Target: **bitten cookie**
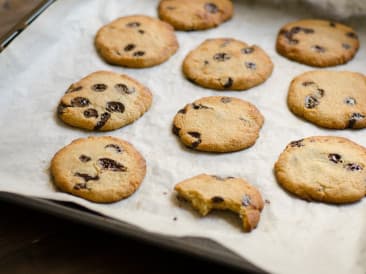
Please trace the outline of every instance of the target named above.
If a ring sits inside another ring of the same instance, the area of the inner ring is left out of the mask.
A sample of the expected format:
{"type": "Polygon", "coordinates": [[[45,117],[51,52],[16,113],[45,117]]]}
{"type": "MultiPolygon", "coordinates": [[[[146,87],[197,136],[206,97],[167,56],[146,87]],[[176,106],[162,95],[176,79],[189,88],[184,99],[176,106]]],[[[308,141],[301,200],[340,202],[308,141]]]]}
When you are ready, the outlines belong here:
{"type": "Polygon", "coordinates": [[[231,177],[222,178],[222,177],[204,174],[202,174],[186,180],[177,184],[175,188],[179,196],[191,202],[192,206],[203,216],[207,215],[212,209],[229,210],[239,214],[242,221],[244,231],[249,232],[256,227],[260,219],[260,213],[264,206],[263,200],[260,193],[256,188],[245,181],[244,179],[231,177]]]}
{"type": "Polygon", "coordinates": [[[330,21],[309,19],[289,23],[282,27],[278,34],[276,46],[278,53],[292,60],[311,66],[322,67],[333,66],[346,63],[353,58],[359,47],[359,42],[358,37],[353,29],[345,25],[330,21]]]}
{"type": "Polygon", "coordinates": [[[150,108],[152,101],[152,95],[148,88],[128,76],[106,71],[98,71],[89,75],[77,82],[72,84],[61,99],[57,112],[61,120],[70,125],[89,130],[107,131],[122,127],[135,121],[141,116],[150,108]]]}
{"type": "Polygon", "coordinates": [[[259,136],[259,132],[264,122],[264,118],[256,107],[247,101],[232,97],[213,96],[211,97],[205,97],[185,106],[183,109],[179,110],[174,119],[173,126],[173,133],[177,135],[183,144],[196,150],[212,152],[228,152],[241,150],[249,147],[253,145],[259,136]]]}
{"type": "Polygon", "coordinates": [[[203,0],[161,0],[158,9],[160,19],[170,23],[176,30],[202,30],[212,28],[231,18],[233,13],[233,6],[230,0],[209,0],[211,1],[203,0]]]}
{"type": "Polygon", "coordinates": [[[208,39],[187,55],[183,63],[183,72],[188,79],[203,87],[221,90],[245,90],[260,84],[264,82],[271,74],[273,69],[273,63],[269,57],[260,47],[255,45],[251,46],[243,42],[234,39],[224,38],[219,39],[208,39]]]}
{"type": "Polygon", "coordinates": [[[178,44],[173,27],[166,23],[152,17],[141,15],[133,15],[119,18],[101,28],[96,35],[95,42],[96,47],[101,56],[109,63],[127,67],[136,68],[151,67],[162,63],[169,59],[178,49],[178,44]]]}
{"type": "Polygon", "coordinates": [[[345,138],[330,136],[319,136],[317,137],[311,137],[296,141],[291,142],[281,154],[275,165],[275,174],[280,185],[290,192],[304,199],[338,204],[354,202],[361,199],[365,196],[366,190],[365,177],[366,179],[366,149],[363,147],[345,138]]]}
{"type": "Polygon", "coordinates": [[[51,162],[51,173],[54,179],[54,182],[61,190],[94,202],[105,203],[114,202],[120,200],[129,196],[135,192],[142,182],[146,172],[145,160],[135,148],[127,142],[113,137],[104,136],[102,137],[91,137],[74,140],[72,143],[66,146],[56,153],[51,162]]]}
{"type": "Polygon", "coordinates": [[[320,70],[307,72],[300,75],[293,79],[290,86],[287,99],[290,110],[295,114],[317,125],[327,128],[339,129],[350,128],[362,128],[366,127],[366,77],[359,73],[343,71],[328,71],[320,70]]]}

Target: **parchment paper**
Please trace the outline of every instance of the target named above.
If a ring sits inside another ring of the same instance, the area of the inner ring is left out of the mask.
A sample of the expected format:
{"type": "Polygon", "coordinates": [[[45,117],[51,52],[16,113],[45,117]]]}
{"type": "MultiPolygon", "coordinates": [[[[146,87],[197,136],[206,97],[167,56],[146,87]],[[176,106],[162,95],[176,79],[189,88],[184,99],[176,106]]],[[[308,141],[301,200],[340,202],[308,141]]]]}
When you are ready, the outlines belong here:
{"type": "MultiPolygon", "coordinates": [[[[276,53],[274,45],[277,32],[282,25],[290,21],[313,16],[310,9],[304,10],[301,5],[293,7],[246,1],[235,1],[235,15],[232,20],[215,29],[196,32],[177,32],[180,49],[168,62],[156,67],[145,69],[128,69],[106,65],[95,52],[93,41],[96,31],[103,25],[120,16],[132,14],[144,14],[156,16],[157,0],[108,0],[62,0],[55,3],[0,55],[0,137],[0,190],[64,201],[71,201],[111,217],[126,221],[149,231],[178,236],[199,236],[213,239],[266,270],[277,273],[366,273],[365,248],[365,230],[366,200],[348,206],[338,206],[304,201],[288,194],[277,185],[273,173],[273,165],[278,156],[290,141],[313,135],[335,135],[347,137],[366,147],[365,130],[348,130],[338,131],[321,129],[294,116],[285,105],[288,86],[293,77],[312,68],[289,61],[276,53]],[[60,98],[71,83],[96,70],[109,70],[130,75],[151,88],[154,98],[152,109],[132,125],[106,134],[119,137],[131,141],[147,160],[147,175],[141,187],[132,197],[116,203],[105,205],[97,204],[57,191],[50,180],[49,171],[50,160],[59,149],[76,138],[102,134],[91,133],[66,126],[56,118],[55,111],[60,98]],[[266,120],[257,143],[251,148],[240,152],[225,154],[198,153],[183,147],[171,132],[171,122],[177,110],[200,97],[223,94],[244,99],[254,103],[264,115],[266,120]],[[254,44],[258,44],[268,52],[275,65],[273,74],[264,84],[244,92],[220,92],[201,88],[184,79],[181,70],[182,59],[205,38],[232,37],[254,44]],[[175,183],[200,173],[243,177],[260,189],[264,198],[271,202],[265,206],[258,228],[249,234],[242,233],[240,220],[232,213],[215,212],[204,218],[199,217],[190,207],[178,203],[172,190],[175,183]]],[[[365,20],[351,20],[347,22],[357,29],[362,45],[355,59],[346,65],[336,67],[331,69],[365,72],[366,56],[365,47],[366,43],[365,20]]]]}

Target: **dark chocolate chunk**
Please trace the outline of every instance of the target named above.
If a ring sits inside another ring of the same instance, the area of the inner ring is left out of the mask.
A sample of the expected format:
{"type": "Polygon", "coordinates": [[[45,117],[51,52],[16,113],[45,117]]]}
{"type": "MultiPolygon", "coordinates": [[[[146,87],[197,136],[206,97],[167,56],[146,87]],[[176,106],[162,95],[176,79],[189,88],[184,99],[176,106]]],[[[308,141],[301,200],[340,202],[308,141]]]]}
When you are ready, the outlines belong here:
{"type": "Polygon", "coordinates": [[[355,99],[352,97],[347,97],[346,99],[345,97],[344,103],[348,104],[349,105],[355,105],[357,103],[355,99]]]}
{"type": "Polygon", "coordinates": [[[115,144],[109,144],[105,146],[105,149],[110,148],[114,149],[117,153],[121,153],[122,151],[121,147],[115,144]]]}
{"type": "Polygon", "coordinates": [[[78,190],[84,189],[88,189],[87,184],[85,183],[78,183],[74,185],[73,189],[78,190]]]}
{"type": "Polygon", "coordinates": [[[125,46],[124,51],[130,51],[132,50],[137,46],[133,44],[129,44],[125,46]]]}
{"type": "Polygon", "coordinates": [[[301,84],[304,86],[308,86],[313,85],[316,83],[312,81],[306,81],[301,84]]]}
{"type": "Polygon", "coordinates": [[[185,114],[187,110],[185,109],[187,108],[183,108],[181,109],[176,113],[185,114]]]}
{"type": "Polygon", "coordinates": [[[206,65],[210,64],[209,63],[209,61],[205,60],[204,63],[206,65]]]}
{"type": "Polygon", "coordinates": [[[206,3],[204,6],[204,8],[207,12],[212,13],[217,13],[219,10],[217,6],[213,3],[206,3]]]}
{"type": "Polygon", "coordinates": [[[132,28],[139,27],[140,25],[140,23],[138,22],[130,22],[126,24],[126,26],[132,28]]]}
{"type": "Polygon", "coordinates": [[[189,135],[199,140],[192,142],[191,147],[194,148],[198,146],[202,141],[201,138],[201,134],[198,132],[188,132],[189,135]]]}
{"type": "Polygon", "coordinates": [[[245,66],[249,69],[255,70],[256,68],[256,64],[252,62],[245,62],[245,66]]]}
{"type": "Polygon", "coordinates": [[[253,47],[249,47],[241,49],[241,52],[244,54],[249,54],[253,53],[254,49],[253,47]]]}
{"type": "Polygon", "coordinates": [[[216,53],[213,57],[214,60],[220,62],[222,62],[230,59],[231,57],[226,53],[216,53]]]}
{"type": "Polygon", "coordinates": [[[230,88],[231,87],[233,83],[233,80],[230,76],[224,84],[223,87],[226,88],[230,88]]]}
{"type": "Polygon", "coordinates": [[[245,194],[242,200],[242,205],[246,207],[250,205],[251,205],[251,199],[249,195],[245,194]]]}
{"type": "Polygon", "coordinates": [[[106,84],[100,83],[96,83],[98,84],[94,84],[91,88],[93,91],[97,92],[101,92],[105,91],[108,87],[106,84]]]}
{"type": "Polygon", "coordinates": [[[352,32],[347,32],[346,35],[347,36],[350,38],[354,39],[358,39],[358,37],[356,33],[352,32]]]}
{"type": "Polygon", "coordinates": [[[311,108],[315,108],[319,103],[318,99],[313,96],[306,96],[305,101],[305,107],[311,109],[311,108]]]}
{"type": "Polygon", "coordinates": [[[314,29],[308,28],[302,28],[302,31],[306,34],[310,34],[315,32],[314,29]]]}
{"type": "Polygon", "coordinates": [[[315,51],[321,53],[323,53],[327,50],[323,47],[318,45],[313,45],[311,48],[315,51]]]}
{"type": "Polygon", "coordinates": [[[140,30],[137,31],[141,34],[144,34],[145,32],[145,31],[140,29],[140,30]]]}
{"type": "Polygon", "coordinates": [[[363,169],[363,167],[358,164],[354,163],[349,163],[344,166],[347,170],[352,171],[359,171],[363,169]]]}
{"type": "Polygon", "coordinates": [[[78,172],[73,175],[79,177],[80,177],[84,179],[85,182],[87,182],[91,180],[99,180],[99,176],[98,175],[94,176],[91,176],[85,173],[80,173],[78,172]]]}
{"type": "Polygon", "coordinates": [[[125,109],[125,107],[122,103],[113,101],[111,102],[107,102],[106,110],[110,112],[118,112],[123,113],[125,109]]]}
{"type": "Polygon", "coordinates": [[[328,154],[328,158],[331,162],[336,163],[342,163],[343,161],[341,159],[341,155],[334,153],[330,154],[328,154]]]}
{"type": "Polygon", "coordinates": [[[100,120],[99,120],[94,128],[96,130],[98,130],[102,128],[106,123],[109,119],[111,115],[109,114],[111,113],[105,112],[101,115],[101,116],[100,120]]]}
{"type": "Polygon", "coordinates": [[[325,93],[324,89],[318,88],[317,89],[317,94],[319,97],[323,97],[325,93]]]}
{"type": "Polygon", "coordinates": [[[84,107],[88,106],[90,102],[89,101],[87,98],[81,97],[76,97],[71,100],[71,106],[76,107],[84,107]]]}
{"type": "Polygon", "coordinates": [[[69,105],[67,105],[63,103],[60,103],[57,108],[57,111],[58,115],[62,115],[64,113],[64,109],[68,108],[69,107],[71,106],[69,105]]]}
{"type": "Polygon", "coordinates": [[[365,118],[365,116],[359,113],[353,113],[350,118],[349,121],[348,128],[353,128],[356,122],[365,118]]]}
{"type": "Polygon", "coordinates": [[[79,158],[79,160],[82,162],[87,162],[91,160],[91,157],[87,156],[83,154],[84,155],[80,155],[79,158]]]}
{"type": "Polygon", "coordinates": [[[342,47],[345,49],[347,49],[347,50],[351,48],[351,45],[350,45],[346,43],[342,43],[342,47]]]}
{"type": "Polygon", "coordinates": [[[145,52],[143,51],[137,51],[133,53],[133,56],[138,57],[145,55],[145,52]]]}
{"type": "Polygon", "coordinates": [[[83,113],[86,118],[90,118],[93,117],[98,118],[99,114],[98,116],[98,111],[96,109],[90,108],[86,110],[85,109],[84,113],[83,113]]]}
{"type": "Polygon", "coordinates": [[[179,136],[179,133],[181,129],[177,127],[177,126],[173,124],[172,130],[173,134],[174,134],[178,136],[179,136]]]}
{"type": "Polygon", "coordinates": [[[215,196],[211,198],[211,201],[214,203],[220,203],[224,202],[224,198],[223,198],[219,196],[215,196]]]}
{"type": "Polygon", "coordinates": [[[330,21],[329,24],[330,27],[336,27],[336,23],[332,21],[330,21]]]}
{"type": "Polygon", "coordinates": [[[115,85],[114,88],[119,92],[127,94],[131,94],[135,92],[135,88],[131,87],[130,88],[126,85],[122,83],[119,83],[115,85]]]}
{"type": "Polygon", "coordinates": [[[222,97],[220,100],[221,102],[227,104],[225,103],[230,103],[232,99],[228,97],[222,97]]]}
{"type": "Polygon", "coordinates": [[[70,87],[66,92],[66,93],[70,93],[79,91],[84,87],[81,86],[75,87],[74,88],[72,84],[70,87]]]}
{"type": "Polygon", "coordinates": [[[126,169],[128,168],[112,159],[106,158],[100,158],[98,161],[98,163],[102,168],[103,169],[111,171],[115,171],[124,172],[128,170],[126,169]]]}
{"type": "Polygon", "coordinates": [[[206,105],[192,103],[192,105],[193,109],[197,110],[202,109],[210,109],[210,107],[204,106],[206,105]]]}
{"type": "Polygon", "coordinates": [[[303,139],[299,139],[301,140],[298,140],[290,142],[290,146],[293,147],[300,147],[305,145],[303,143],[302,145],[303,139]]]}

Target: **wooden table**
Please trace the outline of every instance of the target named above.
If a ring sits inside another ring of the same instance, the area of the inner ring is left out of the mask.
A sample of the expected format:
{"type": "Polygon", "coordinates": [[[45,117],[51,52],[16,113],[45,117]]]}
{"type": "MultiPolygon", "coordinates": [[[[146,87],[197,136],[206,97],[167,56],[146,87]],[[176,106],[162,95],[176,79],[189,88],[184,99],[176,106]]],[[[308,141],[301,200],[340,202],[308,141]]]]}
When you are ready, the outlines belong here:
{"type": "MultiPolygon", "coordinates": [[[[72,274],[77,273],[163,273],[182,273],[211,272],[216,271],[223,273],[235,273],[235,271],[209,262],[203,261],[154,246],[150,246],[146,244],[100,231],[28,209],[0,201],[0,273],[25,273],[30,274],[55,273],[59,274],[64,273],[72,274]]],[[[12,28],[31,10],[42,1],[38,0],[0,0],[0,38],[12,28]]]]}

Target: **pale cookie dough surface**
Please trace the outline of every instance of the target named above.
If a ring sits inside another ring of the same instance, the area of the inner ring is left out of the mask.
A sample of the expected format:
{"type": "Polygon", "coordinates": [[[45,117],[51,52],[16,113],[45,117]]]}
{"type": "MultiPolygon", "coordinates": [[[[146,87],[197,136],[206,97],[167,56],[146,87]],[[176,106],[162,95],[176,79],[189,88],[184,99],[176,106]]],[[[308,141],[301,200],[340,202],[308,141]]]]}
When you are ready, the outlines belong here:
{"type": "Polygon", "coordinates": [[[319,67],[325,67],[338,65],[346,63],[353,58],[360,46],[358,36],[353,29],[345,25],[331,21],[311,19],[307,19],[289,23],[283,26],[279,32],[277,38],[276,46],[278,53],[290,59],[307,65],[319,67]]]}
{"type": "Polygon", "coordinates": [[[162,63],[169,59],[178,49],[178,43],[172,26],[155,18],[143,15],[133,15],[119,18],[101,28],[98,32],[95,38],[95,45],[100,55],[109,63],[127,67],[136,68],[151,67],[162,63]]]}
{"type": "Polygon", "coordinates": [[[70,144],[59,150],[53,158],[51,164],[51,172],[55,184],[63,191],[95,202],[104,203],[114,202],[120,200],[129,196],[135,192],[142,182],[146,172],[146,166],[144,158],[141,155],[130,143],[114,137],[105,136],[101,137],[94,137],[82,138],[75,140],[70,144]]]}
{"type": "Polygon", "coordinates": [[[315,137],[310,137],[296,141],[291,142],[281,154],[276,162],[274,170],[279,184],[288,191],[304,199],[338,204],[354,202],[360,200],[365,196],[366,190],[365,177],[366,179],[366,149],[346,138],[330,136],[319,136],[315,137]]]}
{"type": "Polygon", "coordinates": [[[177,30],[202,30],[215,27],[228,20],[232,17],[233,11],[233,6],[230,0],[163,0],[159,2],[158,12],[161,19],[171,24],[177,30]]]}
{"type": "Polygon", "coordinates": [[[352,128],[362,128],[366,127],[366,77],[359,73],[343,71],[328,71],[321,70],[306,72],[294,78],[291,83],[289,90],[287,99],[290,110],[295,114],[317,125],[327,128],[339,129],[352,128]]]}
{"type": "Polygon", "coordinates": [[[219,38],[215,39],[207,39],[195,49],[190,52],[185,58],[183,64],[183,72],[188,79],[203,87],[221,90],[245,90],[263,83],[271,74],[273,69],[273,64],[269,56],[257,45],[250,45],[241,41],[229,38],[219,38]]]}
{"type": "Polygon", "coordinates": [[[260,213],[264,206],[263,200],[261,194],[256,188],[245,181],[244,179],[231,177],[222,177],[213,175],[201,174],[189,179],[188,179],[176,184],[175,189],[179,196],[191,202],[192,206],[202,215],[205,216],[213,209],[229,210],[238,213],[242,221],[244,231],[248,232],[257,227],[257,225],[260,219],[260,213]]]}
{"type": "Polygon", "coordinates": [[[174,119],[173,124],[173,133],[179,137],[182,143],[188,147],[201,151],[218,152],[228,152],[241,150],[252,146],[256,141],[259,136],[259,132],[264,122],[264,118],[257,108],[252,104],[246,101],[232,97],[213,96],[211,97],[205,97],[185,106],[183,109],[179,110],[174,119]]]}
{"type": "Polygon", "coordinates": [[[105,131],[117,129],[133,122],[139,118],[150,108],[152,101],[152,95],[148,88],[144,86],[129,76],[106,71],[98,71],[87,76],[77,82],[72,84],[61,99],[57,111],[59,118],[71,126],[89,130],[105,131]]]}

